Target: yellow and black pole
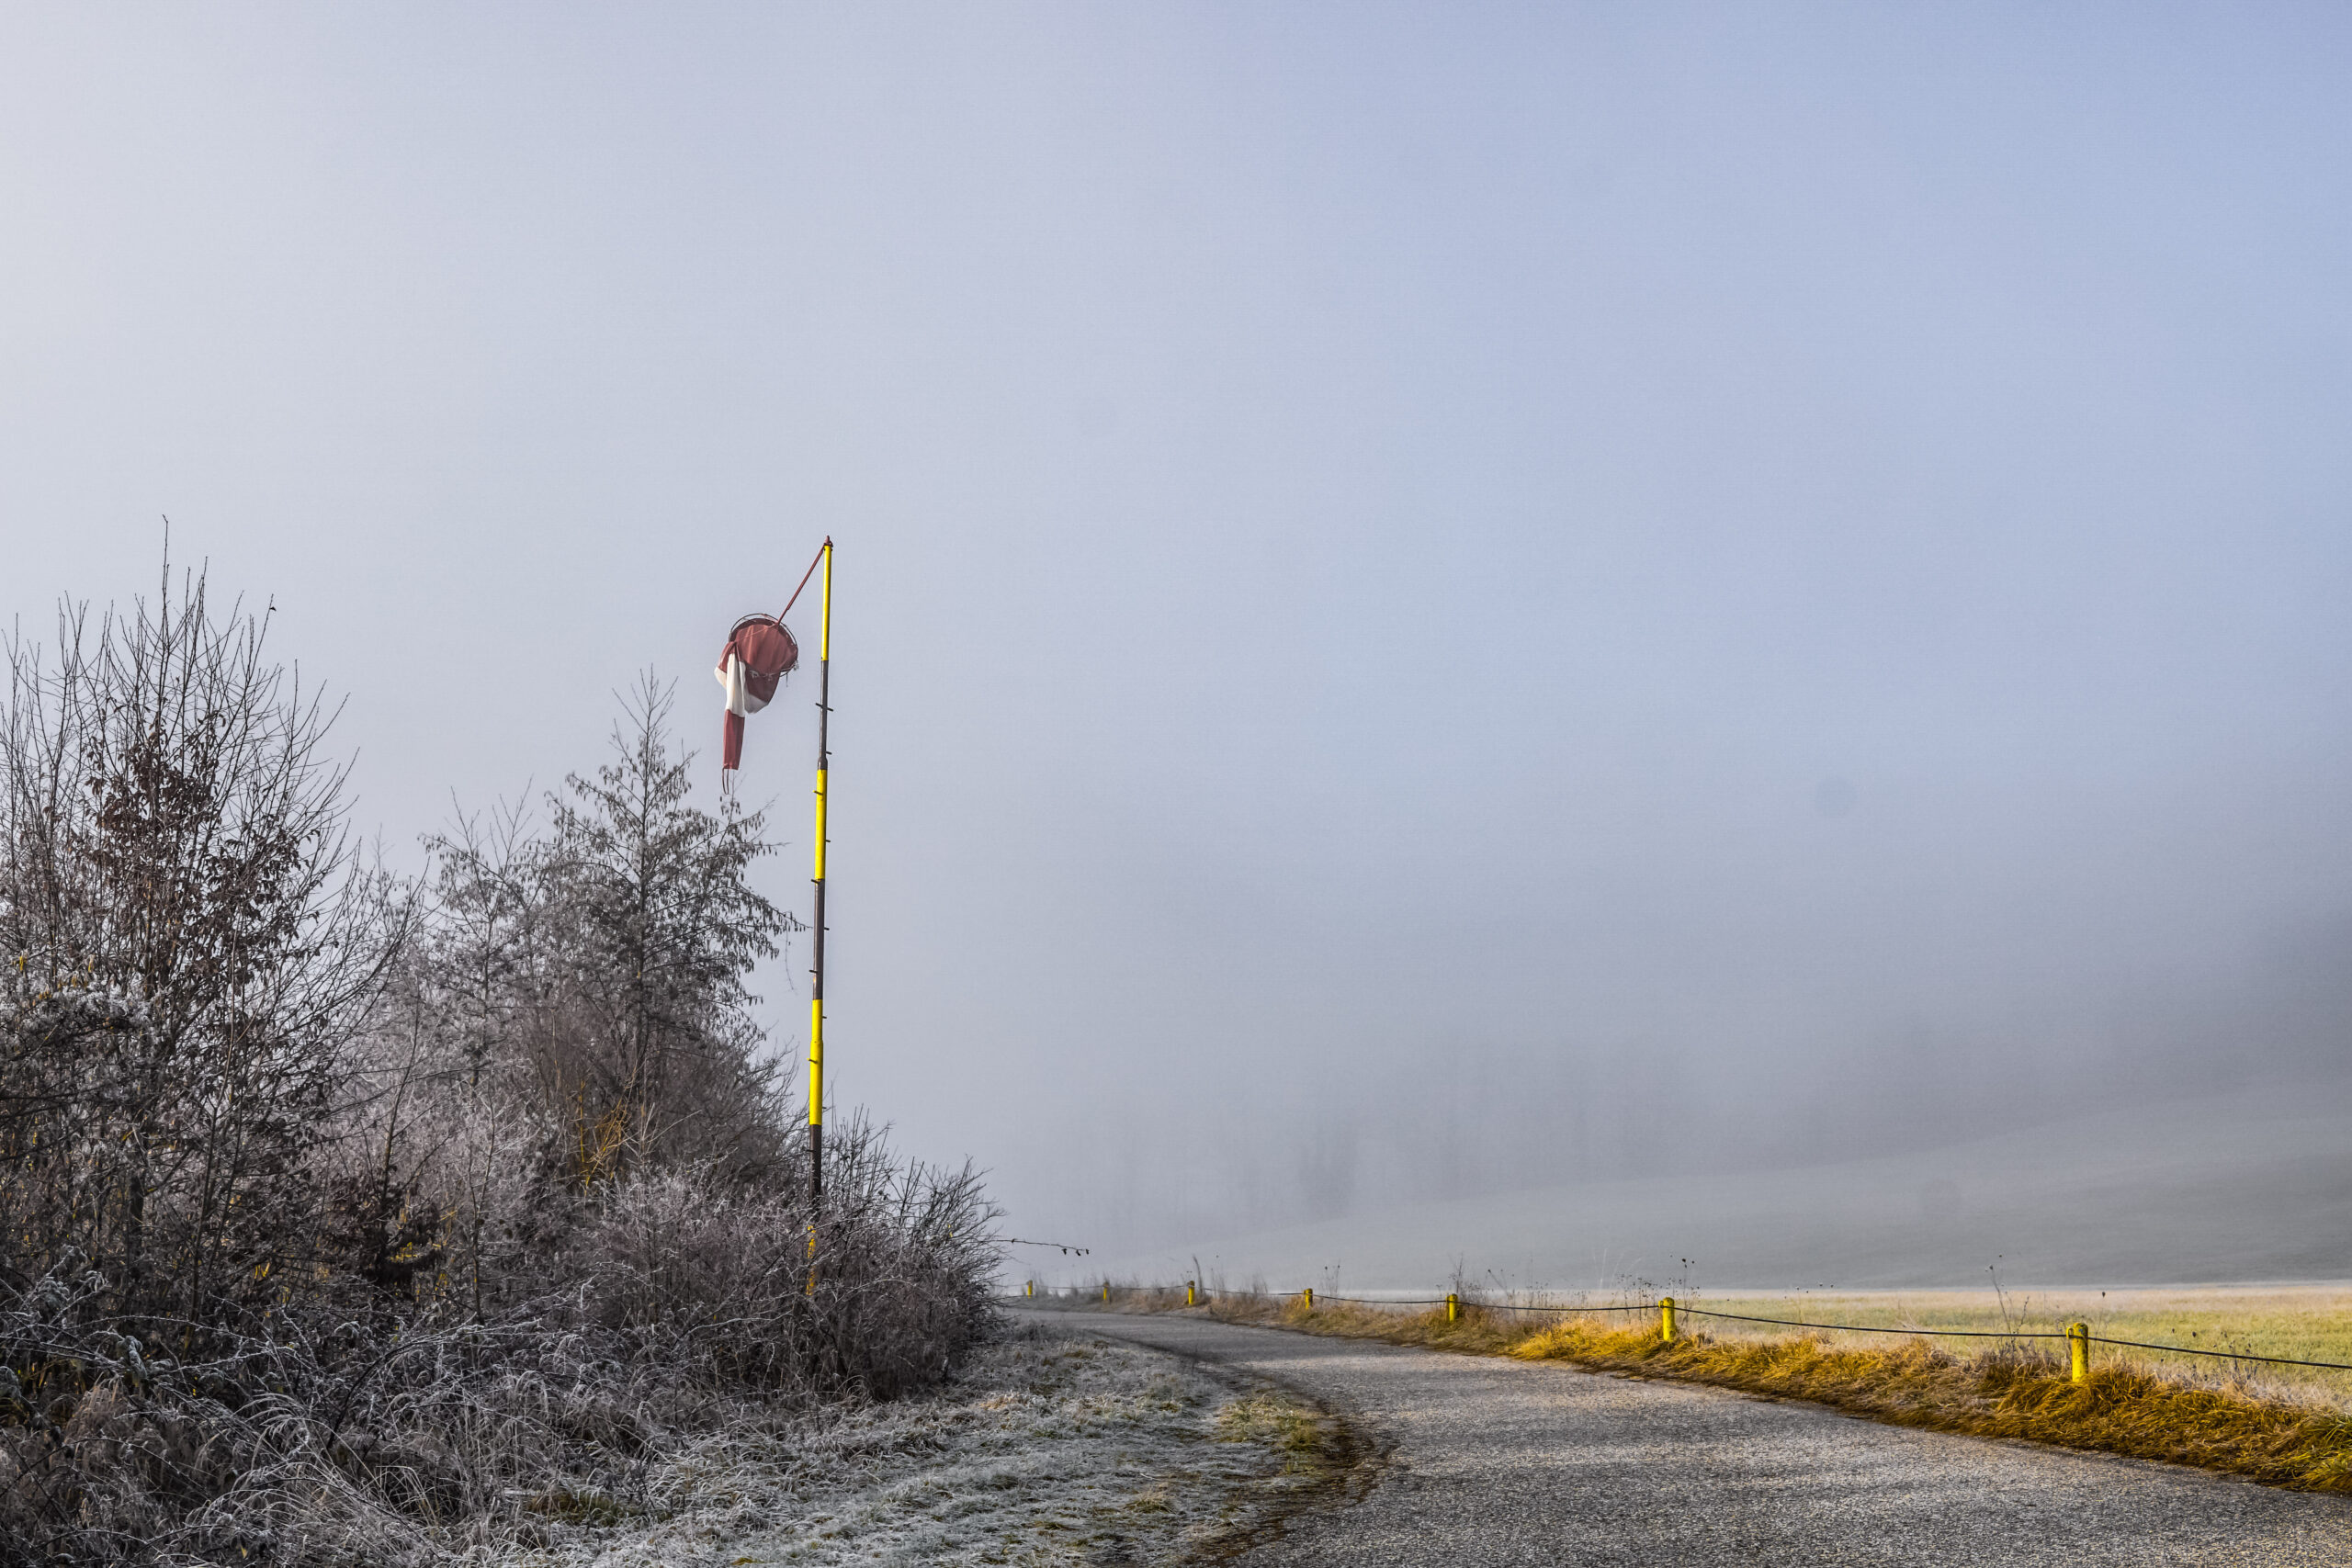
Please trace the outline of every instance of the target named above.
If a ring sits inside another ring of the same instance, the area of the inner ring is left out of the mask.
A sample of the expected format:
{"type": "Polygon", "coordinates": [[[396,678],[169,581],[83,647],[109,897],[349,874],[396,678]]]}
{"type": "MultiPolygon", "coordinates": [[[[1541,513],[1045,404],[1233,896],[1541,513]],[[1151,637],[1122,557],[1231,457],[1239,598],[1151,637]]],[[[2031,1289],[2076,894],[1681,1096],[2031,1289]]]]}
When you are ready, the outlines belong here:
{"type": "Polygon", "coordinates": [[[813,937],[808,1092],[811,1224],[810,1246],[813,1254],[816,1238],[814,1224],[823,1197],[822,1162],[824,1038],[824,969],[826,930],[826,883],[828,746],[831,586],[833,544],[828,536],[820,550],[820,728],[815,795],[813,937]]]}

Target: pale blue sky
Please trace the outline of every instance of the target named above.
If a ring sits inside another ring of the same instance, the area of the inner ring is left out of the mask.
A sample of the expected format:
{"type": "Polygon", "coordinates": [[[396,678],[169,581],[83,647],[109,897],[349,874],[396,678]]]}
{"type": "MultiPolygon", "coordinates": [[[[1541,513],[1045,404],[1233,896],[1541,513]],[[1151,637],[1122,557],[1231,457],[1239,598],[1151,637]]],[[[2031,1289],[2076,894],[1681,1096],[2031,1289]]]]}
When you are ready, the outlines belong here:
{"type": "MultiPolygon", "coordinates": [[[[714,750],[718,691],[705,672],[734,615],[778,603],[823,533],[838,537],[835,1082],[927,1155],[989,1164],[1017,1227],[1118,1240],[1582,1168],[1662,1138],[1684,1158],[1793,1158],[1960,1131],[2086,1087],[2157,1094],[2342,1056],[2351,934],[2352,23],[2327,6],[1317,6],[0,7],[0,612],[42,626],[57,592],[126,598],[153,581],[162,513],[221,585],[277,601],[279,649],[348,696],[363,818],[401,847],[447,812],[594,762],[617,688],[645,663],[677,676],[687,734],[714,750]]],[[[752,722],[746,785],[779,803],[778,896],[804,896],[807,694],[752,722]]]]}

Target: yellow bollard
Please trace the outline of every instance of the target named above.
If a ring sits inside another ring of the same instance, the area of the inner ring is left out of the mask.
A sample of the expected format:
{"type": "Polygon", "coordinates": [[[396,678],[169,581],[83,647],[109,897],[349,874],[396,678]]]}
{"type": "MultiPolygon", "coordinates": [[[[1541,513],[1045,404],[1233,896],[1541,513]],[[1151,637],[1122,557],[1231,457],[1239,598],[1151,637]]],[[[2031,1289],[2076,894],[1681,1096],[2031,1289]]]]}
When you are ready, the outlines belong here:
{"type": "Polygon", "coordinates": [[[2079,1321],[2068,1325],[2067,1336],[2069,1343],[2071,1381],[2076,1384],[2086,1383],[2089,1373],[2089,1334],[2087,1325],[2079,1321]]]}
{"type": "Polygon", "coordinates": [[[1661,1317],[1661,1336],[1664,1342],[1672,1343],[1676,1337],[1675,1303],[1671,1296],[1662,1298],[1660,1303],[1661,1317]]]}
{"type": "Polygon", "coordinates": [[[1450,1292],[1445,1299],[1446,1312],[1446,1319],[1449,1324],[1457,1322],[1459,1318],[1459,1309],[1458,1293],[1450,1292]]]}
{"type": "Polygon", "coordinates": [[[1311,1312],[1314,1307],[1314,1293],[1311,1287],[1305,1289],[1302,1293],[1305,1310],[1311,1312]]]}
{"type": "Polygon", "coordinates": [[[1025,1282],[1024,1289],[1024,1297],[1035,1298],[1035,1280],[1025,1282]]]}
{"type": "Polygon", "coordinates": [[[1108,1304],[1111,1299],[1110,1288],[1106,1281],[1102,1287],[1102,1297],[1103,1303],[1108,1304]]]}
{"type": "Polygon", "coordinates": [[[1188,1280],[1186,1290],[1186,1306],[1191,1307],[1197,1304],[1196,1282],[1188,1280]]]}

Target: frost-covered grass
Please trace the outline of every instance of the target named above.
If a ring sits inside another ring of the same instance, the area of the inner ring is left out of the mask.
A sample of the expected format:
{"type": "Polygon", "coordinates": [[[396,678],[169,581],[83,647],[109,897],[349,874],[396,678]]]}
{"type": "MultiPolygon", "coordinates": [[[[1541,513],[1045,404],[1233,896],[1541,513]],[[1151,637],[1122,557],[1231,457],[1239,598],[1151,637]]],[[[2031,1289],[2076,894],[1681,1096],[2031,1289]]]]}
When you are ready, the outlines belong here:
{"type": "Polygon", "coordinates": [[[648,1479],[649,1510],[618,1516],[596,1498],[548,1499],[540,1505],[539,1543],[504,1554],[501,1568],[697,1568],[701,1565],[1170,1562],[1264,1521],[1329,1475],[1333,1443],[1326,1419],[1274,1393],[1238,1394],[1186,1363],[1137,1348],[1033,1326],[983,1348],[954,1381],[932,1393],[812,1416],[763,1431],[709,1437],[664,1460],[648,1479]]]}

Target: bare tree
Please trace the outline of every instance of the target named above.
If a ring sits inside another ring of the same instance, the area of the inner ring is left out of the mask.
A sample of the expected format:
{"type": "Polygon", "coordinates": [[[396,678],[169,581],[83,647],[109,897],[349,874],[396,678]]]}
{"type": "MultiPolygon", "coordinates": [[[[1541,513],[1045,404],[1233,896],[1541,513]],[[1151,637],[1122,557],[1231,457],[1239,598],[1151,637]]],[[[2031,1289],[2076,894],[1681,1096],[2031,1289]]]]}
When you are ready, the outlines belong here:
{"type": "Polygon", "coordinates": [[[175,597],[168,566],[157,602],[91,625],[85,605],[62,607],[54,668],[19,635],[10,637],[6,720],[0,728],[0,950],[15,961],[13,1008],[25,1019],[0,1069],[0,1203],[7,1211],[6,1267],[25,1278],[71,1245],[107,1274],[112,1306],[203,1314],[212,1296],[254,1294],[275,1269],[306,1261],[310,1170],[302,1153],[329,1111],[337,1051],[362,1023],[407,929],[408,908],[393,884],[364,862],[347,829],[346,768],[324,752],[334,713],[266,653],[266,620],[233,604],[216,620],[202,575],[185,576],[175,597]]]}
{"type": "Polygon", "coordinates": [[[555,1004],[547,892],[548,849],[522,808],[500,804],[487,818],[461,813],[449,831],[427,840],[435,859],[430,914],[424,923],[402,995],[411,1014],[433,1020],[443,1050],[438,1066],[437,1101],[447,1120],[440,1131],[438,1184],[458,1282],[472,1315],[479,1319],[545,1227],[543,1179],[563,1165],[567,1125],[540,1092],[528,1042],[547,1036],[555,1004]]]}

